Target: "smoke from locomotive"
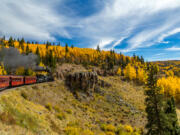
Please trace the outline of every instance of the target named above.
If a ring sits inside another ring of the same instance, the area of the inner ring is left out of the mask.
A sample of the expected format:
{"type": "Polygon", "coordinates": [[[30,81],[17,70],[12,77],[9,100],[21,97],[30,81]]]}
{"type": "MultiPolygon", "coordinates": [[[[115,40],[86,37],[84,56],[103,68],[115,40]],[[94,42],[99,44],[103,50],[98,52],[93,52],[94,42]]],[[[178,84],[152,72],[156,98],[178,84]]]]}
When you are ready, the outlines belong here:
{"type": "Polygon", "coordinates": [[[19,67],[24,67],[25,69],[30,68],[32,69],[36,67],[36,63],[38,58],[37,55],[30,53],[28,55],[24,54],[20,54],[20,52],[15,48],[11,47],[9,48],[2,48],[0,51],[0,61],[4,63],[5,68],[11,69],[15,69],[19,67]]]}
{"type": "Polygon", "coordinates": [[[8,75],[2,76],[4,75],[0,75],[0,89],[10,87],[19,86],[29,84],[45,82],[52,81],[54,80],[48,67],[41,67],[37,65],[38,57],[38,56],[32,53],[27,54],[27,55],[22,53],[22,54],[15,48],[12,47],[8,48],[1,48],[0,51],[0,62],[3,62],[5,69],[8,69],[9,72],[8,75]],[[15,71],[20,67],[24,67],[24,69],[31,69],[36,72],[36,75],[32,74],[24,75],[26,74],[16,74],[15,71]],[[40,73],[39,75],[38,71],[43,72],[41,71],[49,73],[45,75],[40,73]]]}

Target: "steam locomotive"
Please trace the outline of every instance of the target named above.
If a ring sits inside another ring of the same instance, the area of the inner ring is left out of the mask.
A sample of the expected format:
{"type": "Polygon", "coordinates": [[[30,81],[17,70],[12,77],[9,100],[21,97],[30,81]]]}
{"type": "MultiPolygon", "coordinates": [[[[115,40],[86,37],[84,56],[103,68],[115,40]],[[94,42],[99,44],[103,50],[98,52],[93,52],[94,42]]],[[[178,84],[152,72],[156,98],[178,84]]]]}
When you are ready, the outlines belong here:
{"type": "Polygon", "coordinates": [[[6,76],[0,75],[0,90],[5,88],[9,88],[23,85],[27,85],[37,83],[39,83],[52,81],[55,79],[52,76],[51,70],[47,67],[45,68],[41,67],[37,67],[35,71],[38,74],[35,76],[22,76],[8,75],[6,76]],[[41,72],[46,72],[49,74],[45,75],[41,74],[41,72]]]}
{"type": "Polygon", "coordinates": [[[0,76],[0,89],[14,87],[24,85],[32,84],[36,83],[40,83],[44,82],[53,81],[53,78],[49,76],[39,75],[37,76],[0,76]]]}

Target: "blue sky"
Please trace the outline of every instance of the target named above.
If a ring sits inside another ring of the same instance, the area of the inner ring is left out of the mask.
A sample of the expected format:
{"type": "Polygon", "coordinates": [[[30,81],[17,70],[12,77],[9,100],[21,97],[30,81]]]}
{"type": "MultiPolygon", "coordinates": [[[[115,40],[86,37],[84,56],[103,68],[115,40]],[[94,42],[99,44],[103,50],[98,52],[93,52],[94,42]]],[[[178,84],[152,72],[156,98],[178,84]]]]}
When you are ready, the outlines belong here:
{"type": "Polygon", "coordinates": [[[18,37],[23,37],[27,40],[34,40],[42,42],[48,40],[54,42],[60,42],[65,45],[66,41],[69,45],[73,44],[78,47],[96,48],[99,43],[101,49],[107,50],[114,49],[117,53],[121,52],[127,55],[133,55],[133,53],[144,56],[146,60],[180,60],[180,0],[17,0],[19,1],[11,0],[0,0],[0,36],[6,35],[7,39],[9,36],[18,37]]]}

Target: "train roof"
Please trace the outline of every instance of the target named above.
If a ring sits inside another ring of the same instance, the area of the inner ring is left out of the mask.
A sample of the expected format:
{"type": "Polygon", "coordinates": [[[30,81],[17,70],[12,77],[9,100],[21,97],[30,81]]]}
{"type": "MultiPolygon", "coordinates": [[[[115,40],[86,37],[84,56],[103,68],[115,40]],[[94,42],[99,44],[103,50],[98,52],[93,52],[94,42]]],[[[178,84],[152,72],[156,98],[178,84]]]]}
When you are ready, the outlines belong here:
{"type": "Polygon", "coordinates": [[[8,77],[17,78],[21,78],[25,76],[10,76],[8,77]]]}
{"type": "Polygon", "coordinates": [[[20,76],[16,75],[0,75],[1,79],[3,77],[11,77],[16,78],[27,77],[31,77],[35,78],[37,76],[22,76],[18,75],[20,76]]]}
{"type": "Polygon", "coordinates": [[[25,76],[23,77],[30,78],[36,78],[36,76],[25,76]]]}
{"type": "Polygon", "coordinates": [[[6,78],[11,76],[5,75],[0,75],[0,78],[6,78]]]}

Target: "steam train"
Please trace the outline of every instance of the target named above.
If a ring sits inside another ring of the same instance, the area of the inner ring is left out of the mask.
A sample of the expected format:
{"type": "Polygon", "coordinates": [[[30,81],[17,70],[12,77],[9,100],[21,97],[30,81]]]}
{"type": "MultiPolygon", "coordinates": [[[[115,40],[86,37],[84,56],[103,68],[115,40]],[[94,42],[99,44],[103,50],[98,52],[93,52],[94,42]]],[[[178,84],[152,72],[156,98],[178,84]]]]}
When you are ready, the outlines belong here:
{"type": "Polygon", "coordinates": [[[0,76],[0,89],[8,88],[13,87],[24,85],[32,84],[36,83],[40,83],[44,82],[53,81],[53,78],[50,76],[39,75],[35,76],[14,76],[8,75],[10,76],[0,76]]]}

